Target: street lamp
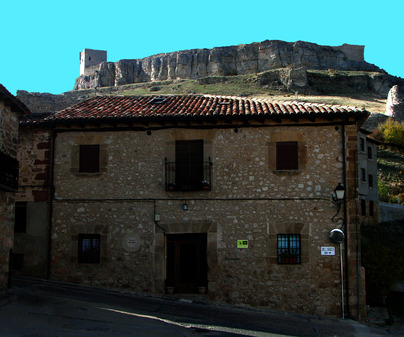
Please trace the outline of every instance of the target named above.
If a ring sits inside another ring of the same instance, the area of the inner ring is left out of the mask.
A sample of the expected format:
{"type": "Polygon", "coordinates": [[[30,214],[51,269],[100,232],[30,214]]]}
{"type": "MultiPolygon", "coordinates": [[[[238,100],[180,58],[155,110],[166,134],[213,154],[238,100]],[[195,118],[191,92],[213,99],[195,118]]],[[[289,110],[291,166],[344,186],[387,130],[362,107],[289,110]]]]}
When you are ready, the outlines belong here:
{"type": "Polygon", "coordinates": [[[344,187],[340,182],[334,190],[332,196],[334,202],[340,202],[344,199],[345,193],[345,189],[344,187]]]}
{"type": "Polygon", "coordinates": [[[338,222],[340,220],[344,220],[341,218],[336,219],[336,218],[340,211],[342,203],[345,197],[345,190],[344,186],[340,183],[339,183],[332,193],[332,199],[333,203],[337,205],[337,210],[336,214],[332,217],[332,221],[334,222],[338,222]]]}

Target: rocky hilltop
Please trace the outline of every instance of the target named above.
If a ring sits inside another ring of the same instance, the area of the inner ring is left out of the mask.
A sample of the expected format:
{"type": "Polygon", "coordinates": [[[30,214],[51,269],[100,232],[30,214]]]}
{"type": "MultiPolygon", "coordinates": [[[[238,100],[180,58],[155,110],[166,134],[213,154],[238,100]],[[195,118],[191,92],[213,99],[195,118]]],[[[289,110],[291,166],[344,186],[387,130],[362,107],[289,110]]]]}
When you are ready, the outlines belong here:
{"type": "Polygon", "coordinates": [[[292,43],[281,41],[271,41],[267,40],[262,42],[235,46],[221,47],[210,49],[194,49],[150,56],[142,59],[122,60],[115,62],[104,62],[87,68],[85,73],[76,79],[74,90],[100,87],[115,86],[136,83],[181,79],[196,79],[213,76],[223,76],[253,74],[275,69],[291,67],[303,67],[308,69],[325,70],[329,69],[358,71],[383,72],[376,66],[365,62],[363,58],[363,46],[344,45],[339,47],[323,46],[312,43],[300,41],[292,43]]]}

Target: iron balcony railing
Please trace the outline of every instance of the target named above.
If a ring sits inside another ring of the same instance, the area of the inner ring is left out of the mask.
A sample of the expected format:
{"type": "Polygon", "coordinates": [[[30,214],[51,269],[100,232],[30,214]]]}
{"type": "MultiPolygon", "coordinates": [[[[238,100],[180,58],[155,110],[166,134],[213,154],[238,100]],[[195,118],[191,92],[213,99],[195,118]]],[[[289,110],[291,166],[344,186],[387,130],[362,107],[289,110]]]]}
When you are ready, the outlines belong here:
{"type": "Polygon", "coordinates": [[[18,192],[18,182],[19,166],[18,161],[14,158],[0,151],[0,190],[11,192],[18,192]]]}
{"type": "Polygon", "coordinates": [[[205,190],[210,191],[212,187],[212,165],[211,161],[195,162],[168,162],[166,158],[165,163],[165,185],[167,191],[200,191],[205,190]]]}

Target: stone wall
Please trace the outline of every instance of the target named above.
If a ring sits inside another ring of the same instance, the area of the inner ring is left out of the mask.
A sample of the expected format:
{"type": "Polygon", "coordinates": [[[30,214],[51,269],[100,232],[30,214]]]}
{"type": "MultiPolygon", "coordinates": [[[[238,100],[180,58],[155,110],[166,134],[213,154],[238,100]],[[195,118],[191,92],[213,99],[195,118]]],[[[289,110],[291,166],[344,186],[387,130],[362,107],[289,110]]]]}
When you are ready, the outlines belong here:
{"type": "Polygon", "coordinates": [[[26,231],[23,233],[15,233],[14,238],[14,254],[23,254],[23,265],[20,271],[23,275],[37,277],[45,278],[47,274],[49,223],[48,219],[49,207],[51,152],[51,143],[50,130],[38,128],[33,129],[27,126],[21,126],[20,131],[18,154],[18,158],[20,163],[19,186],[19,190],[16,197],[16,201],[26,203],[26,231]]]}
{"type": "Polygon", "coordinates": [[[155,55],[141,59],[123,60],[113,63],[104,62],[87,68],[85,74],[77,78],[74,89],[81,89],[94,87],[113,86],[134,83],[173,79],[193,79],[211,76],[223,76],[252,74],[274,69],[290,67],[305,67],[309,69],[329,69],[375,71],[381,71],[378,67],[366,62],[360,57],[359,46],[343,46],[338,49],[334,47],[322,46],[312,43],[300,41],[292,43],[281,41],[267,41],[237,46],[219,47],[211,49],[195,49],[155,55]]]}
{"type": "MultiPolygon", "coordinates": [[[[344,181],[341,129],[334,126],[270,126],[266,127],[229,129],[166,129],[152,131],[150,135],[145,132],[124,131],[120,132],[65,132],[57,134],[55,157],[55,199],[53,208],[51,277],[55,279],[104,286],[126,288],[138,291],[163,292],[166,275],[165,235],[183,233],[207,233],[208,256],[208,296],[214,300],[237,304],[247,304],[274,309],[310,314],[339,316],[341,312],[341,286],[338,248],[335,256],[323,256],[320,252],[322,246],[334,246],[329,242],[328,235],[335,225],[330,221],[335,212],[335,206],[330,200],[331,193],[337,184],[344,181]],[[205,156],[213,162],[212,191],[172,192],[165,190],[164,161],[173,159],[175,140],[203,139],[205,156]],[[72,155],[77,145],[101,143],[106,151],[106,164],[101,174],[79,174],[72,170],[72,155]],[[271,169],[272,144],[279,141],[298,141],[303,150],[298,153],[304,157],[299,170],[282,172],[271,169]],[[301,234],[302,263],[298,265],[277,265],[277,234],[301,234]],[[99,264],[83,264],[77,262],[77,236],[81,233],[97,233],[101,235],[101,260],[99,264]],[[130,233],[140,240],[136,252],[125,251],[122,241],[130,233]],[[237,249],[237,240],[249,240],[249,249],[237,249]],[[181,209],[184,202],[188,203],[188,211],[181,209]]],[[[348,267],[350,277],[355,280],[356,271],[350,263],[348,267]]],[[[356,127],[350,127],[350,133],[355,133],[356,127]]],[[[349,216],[348,230],[353,219],[349,216]]],[[[356,146],[356,141],[349,147],[356,146]]]]}
{"type": "Polygon", "coordinates": [[[335,46],[333,47],[334,49],[343,51],[348,58],[355,61],[362,62],[364,61],[364,52],[365,46],[363,45],[356,45],[344,44],[341,46],[335,46]]]}
{"type": "MultiPolygon", "coordinates": [[[[9,269],[10,251],[13,247],[14,221],[14,209],[15,195],[11,192],[4,191],[0,189],[0,290],[8,288],[8,276],[9,269]]],[[[0,151],[5,154],[15,159],[17,155],[18,131],[18,115],[7,104],[7,107],[1,99],[0,101],[0,151]]]]}
{"type": "Polygon", "coordinates": [[[402,205],[387,203],[380,202],[379,217],[379,222],[388,222],[392,221],[403,220],[404,218],[404,206],[402,205]]]}
{"type": "Polygon", "coordinates": [[[66,92],[62,94],[57,95],[48,93],[33,93],[22,90],[17,90],[17,97],[28,106],[33,113],[45,113],[58,111],[78,103],[89,98],[94,96],[94,92],[86,91],[72,91],[66,92]]]}

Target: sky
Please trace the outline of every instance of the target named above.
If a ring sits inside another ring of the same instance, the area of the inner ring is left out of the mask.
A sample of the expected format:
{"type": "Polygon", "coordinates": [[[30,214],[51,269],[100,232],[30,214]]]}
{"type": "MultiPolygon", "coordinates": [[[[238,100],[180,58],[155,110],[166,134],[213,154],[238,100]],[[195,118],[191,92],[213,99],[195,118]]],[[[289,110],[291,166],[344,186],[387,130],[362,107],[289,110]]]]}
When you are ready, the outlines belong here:
{"type": "Polygon", "coordinates": [[[402,34],[403,26],[404,0],[386,0],[382,1],[356,0],[323,1],[299,0],[278,1],[237,0],[171,1],[149,0],[113,1],[71,0],[67,1],[29,0],[2,0],[0,8],[1,17],[0,24],[1,43],[0,52],[0,83],[15,95],[17,90],[58,94],[71,90],[80,71],[79,53],[86,48],[91,49],[107,50],[109,62],[115,62],[121,59],[138,59],[156,54],[191,49],[209,48],[259,42],[266,40],[303,41],[332,46],[342,45],[343,43],[365,45],[365,61],[374,64],[395,76],[404,77],[403,57],[404,49],[402,34]]]}

